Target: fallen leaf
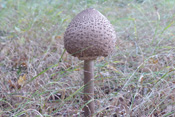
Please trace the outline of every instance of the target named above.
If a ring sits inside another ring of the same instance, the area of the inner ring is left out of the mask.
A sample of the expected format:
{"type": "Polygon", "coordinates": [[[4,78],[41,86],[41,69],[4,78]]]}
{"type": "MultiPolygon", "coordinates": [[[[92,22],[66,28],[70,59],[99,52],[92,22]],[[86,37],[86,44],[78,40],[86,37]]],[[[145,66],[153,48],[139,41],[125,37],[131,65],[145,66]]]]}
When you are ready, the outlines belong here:
{"type": "Polygon", "coordinates": [[[24,76],[20,76],[17,82],[17,83],[19,86],[23,86],[25,83],[27,79],[26,78],[26,74],[22,75],[24,76]]]}
{"type": "Polygon", "coordinates": [[[61,39],[63,37],[59,36],[55,36],[55,39],[61,39]]]}
{"type": "Polygon", "coordinates": [[[20,68],[23,70],[26,70],[27,68],[27,64],[23,62],[23,63],[20,64],[20,68]]]}
{"type": "Polygon", "coordinates": [[[13,84],[11,80],[8,80],[9,85],[10,89],[15,89],[15,87],[16,87],[14,83],[13,84]]]}
{"type": "Polygon", "coordinates": [[[158,63],[158,59],[152,58],[150,58],[149,63],[156,64],[158,63]]]}

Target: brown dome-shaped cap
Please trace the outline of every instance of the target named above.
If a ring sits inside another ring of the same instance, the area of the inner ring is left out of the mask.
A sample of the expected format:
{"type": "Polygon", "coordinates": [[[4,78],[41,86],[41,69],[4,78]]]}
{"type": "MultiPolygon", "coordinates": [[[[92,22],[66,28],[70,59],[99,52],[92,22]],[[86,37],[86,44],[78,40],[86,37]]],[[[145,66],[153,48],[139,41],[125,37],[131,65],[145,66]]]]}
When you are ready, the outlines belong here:
{"type": "Polygon", "coordinates": [[[68,53],[73,54],[71,55],[77,57],[81,60],[93,60],[97,58],[99,56],[106,56],[110,54],[114,48],[115,44],[115,39],[116,37],[114,29],[106,17],[104,16],[98,11],[92,8],[89,8],[79,13],[71,22],[66,30],[65,34],[64,35],[64,46],[68,53]]]}

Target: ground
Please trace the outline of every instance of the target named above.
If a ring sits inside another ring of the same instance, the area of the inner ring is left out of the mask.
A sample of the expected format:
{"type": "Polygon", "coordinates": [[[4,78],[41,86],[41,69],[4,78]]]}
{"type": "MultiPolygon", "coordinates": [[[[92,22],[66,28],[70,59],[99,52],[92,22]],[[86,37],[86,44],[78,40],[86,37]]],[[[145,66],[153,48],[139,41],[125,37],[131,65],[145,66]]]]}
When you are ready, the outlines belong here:
{"type": "Polygon", "coordinates": [[[107,17],[114,27],[117,36],[115,49],[112,55],[105,58],[99,57],[95,62],[95,107],[96,105],[95,115],[100,117],[107,116],[115,117],[122,116],[151,116],[160,117],[175,116],[175,34],[175,13],[174,0],[96,0],[98,1],[88,0],[84,1],[78,0],[24,0],[0,0],[0,117],[6,117],[13,116],[17,117],[42,116],[46,117],[57,116],[82,116],[83,100],[83,62],[69,55],[64,49],[63,38],[64,32],[74,16],[83,10],[90,7],[98,10],[107,17]]]}

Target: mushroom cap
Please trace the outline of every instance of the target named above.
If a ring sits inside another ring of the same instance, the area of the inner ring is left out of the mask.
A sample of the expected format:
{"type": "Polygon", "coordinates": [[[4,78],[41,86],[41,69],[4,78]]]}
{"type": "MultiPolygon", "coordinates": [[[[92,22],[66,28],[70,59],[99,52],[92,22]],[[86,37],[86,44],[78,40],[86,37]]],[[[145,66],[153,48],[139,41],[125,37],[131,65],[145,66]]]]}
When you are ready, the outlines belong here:
{"type": "Polygon", "coordinates": [[[97,58],[98,56],[102,56],[106,57],[107,56],[111,53],[115,46],[115,39],[116,37],[114,29],[110,23],[107,18],[98,11],[92,8],[87,8],[89,9],[84,10],[74,17],[70,24],[68,26],[65,32],[64,37],[64,44],[65,48],[69,54],[73,54],[71,55],[77,57],[81,60],[93,60],[97,58]]]}

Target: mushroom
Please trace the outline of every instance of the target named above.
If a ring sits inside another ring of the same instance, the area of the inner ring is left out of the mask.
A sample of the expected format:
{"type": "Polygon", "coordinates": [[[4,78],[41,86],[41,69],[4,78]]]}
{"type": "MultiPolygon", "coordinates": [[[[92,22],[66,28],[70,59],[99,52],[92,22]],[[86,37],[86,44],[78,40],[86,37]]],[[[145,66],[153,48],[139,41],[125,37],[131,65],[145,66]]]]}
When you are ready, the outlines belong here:
{"type": "Polygon", "coordinates": [[[78,57],[79,60],[84,60],[84,102],[86,105],[84,108],[84,114],[86,117],[88,116],[92,116],[94,113],[95,108],[94,99],[94,61],[97,57],[102,56],[106,57],[107,56],[112,52],[115,46],[115,39],[116,37],[114,29],[110,23],[107,18],[98,11],[92,8],[87,8],[89,9],[84,10],[77,15],[73,19],[68,26],[65,32],[64,37],[64,46],[68,53],[75,57],[78,57]]]}

